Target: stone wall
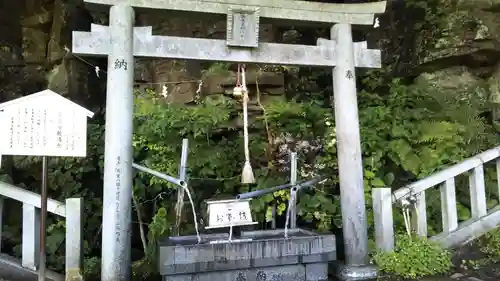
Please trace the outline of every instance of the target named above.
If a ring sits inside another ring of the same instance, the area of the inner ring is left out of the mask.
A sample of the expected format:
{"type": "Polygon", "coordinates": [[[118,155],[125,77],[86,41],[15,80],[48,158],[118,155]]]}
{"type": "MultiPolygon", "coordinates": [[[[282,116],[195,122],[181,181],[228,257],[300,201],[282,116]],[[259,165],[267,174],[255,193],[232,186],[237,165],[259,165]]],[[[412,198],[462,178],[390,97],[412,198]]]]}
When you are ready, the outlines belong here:
{"type": "MultiPolygon", "coordinates": [[[[142,82],[151,82],[157,92],[162,92],[163,81],[167,83],[168,91],[167,102],[188,103],[196,100],[196,95],[199,85],[198,80],[210,80],[212,86],[220,76],[220,73],[216,73],[215,76],[207,72],[207,63],[196,61],[161,59],[154,58],[154,60],[143,59],[139,61],[140,74],[135,76],[145,77],[142,82]],[[194,82],[173,84],[178,81],[192,81],[194,82]]],[[[165,17],[159,12],[139,13],[137,26],[152,26],[154,35],[185,37],[193,37],[215,39],[225,39],[226,33],[226,21],[218,17],[201,17],[197,14],[180,12],[174,17],[165,17]]],[[[270,42],[275,41],[273,29],[270,25],[261,25],[260,36],[262,42],[270,42]]],[[[209,95],[217,93],[221,94],[224,92],[202,91],[209,95]]],[[[230,77],[235,76],[230,73],[229,71],[224,73],[230,77]]],[[[214,88],[204,87],[205,90],[208,89],[214,90],[214,88]]],[[[226,76],[223,81],[227,81],[226,76]]],[[[232,81],[234,86],[236,81],[232,81]]]]}
{"type": "MultiPolygon", "coordinates": [[[[416,42],[419,68],[425,73],[420,74],[419,79],[430,82],[438,87],[450,89],[458,94],[462,94],[469,89],[480,89],[475,91],[468,91],[469,94],[476,94],[485,101],[500,109],[500,1],[494,0],[467,1],[463,0],[441,0],[440,8],[445,10],[444,16],[439,19],[439,24],[435,30],[421,32],[416,42]]],[[[495,121],[500,121],[497,116],[495,121]]]]}
{"type": "MultiPolygon", "coordinates": [[[[92,66],[98,64],[105,70],[105,59],[97,60],[85,57],[85,62],[68,52],[71,47],[71,30],[89,31],[91,22],[108,25],[107,7],[97,11],[88,11],[79,0],[72,1],[54,0],[29,0],[17,2],[12,0],[3,2],[7,7],[0,12],[8,25],[0,25],[5,36],[4,42],[0,41],[0,53],[3,63],[15,63],[26,72],[38,77],[38,80],[45,81],[40,87],[47,87],[76,101],[85,99],[92,94],[103,94],[106,76],[97,77],[92,66]],[[99,80],[100,87],[91,86],[91,80],[99,80]]],[[[228,76],[234,78],[234,71],[225,71],[221,81],[220,73],[210,73],[206,70],[213,64],[196,61],[183,61],[177,60],[137,58],[135,80],[143,87],[151,88],[160,93],[165,84],[168,88],[167,102],[188,103],[195,101],[200,80],[204,81],[203,95],[224,94],[228,76]],[[218,80],[226,84],[217,87],[218,80]],[[174,83],[180,81],[194,81],[181,83],[174,83]]],[[[211,18],[189,13],[176,13],[175,17],[167,16],[161,11],[136,11],[136,26],[152,26],[155,35],[225,39],[226,20],[221,17],[211,18]]],[[[263,42],[275,41],[275,34],[271,25],[261,25],[261,36],[263,42]]],[[[277,87],[272,86],[274,93],[277,87]]]]}
{"type": "MultiPolygon", "coordinates": [[[[386,45],[396,42],[398,46],[405,45],[404,49],[411,53],[406,66],[412,70],[411,74],[434,83],[462,88],[460,83],[450,83],[446,81],[464,81],[468,83],[485,85],[487,100],[500,105],[500,0],[484,0],[471,2],[463,0],[441,0],[440,9],[447,10],[433,30],[426,30],[410,36],[408,30],[400,30],[392,23],[405,17],[400,11],[388,11],[384,16],[386,29],[392,29],[395,34],[404,39],[404,44],[391,38],[384,38],[383,29],[369,31],[369,37],[386,45]]],[[[19,1],[9,0],[0,2],[1,24],[0,53],[2,64],[21,69],[30,79],[37,80],[36,85],[43,81],[50,88],[77,101],[90,96],[89,87],[101,95],[103,90],[90,86],[90,80],[97,79],[92,67],[68,54],[64,49],[71,46],[71,30],[89,30],[90,22],[107,24],[106,8],[100,13],[87,11],[78,1],[48,0],[33,0],[19,1]]],[[[234,75],[234,65],[224,72],[214,74],[206,72],[211,63],[162,59],[141,59],[137,62],[136,81],[161,92],[164,81],[168,83],[168,90],[167,102],[188,103],[196,99],[199,79],[204,81],[203,95],[225,94],[234,81],[228,82],[234,75]],[[190,83],[171,84],[178,81],[195,81],[190,83]]],[[[180,13],[173,17],[162,12],[147,12],[139,11],[137,15],[137,26],[152,25],[155,35],[190,36],[219,39],[225,39],[225,20],[219,17],[211,20],[196,14],[180,13]]],[[[268,25],[261,25],[261,41],[270,42],[287,37],[288,32],[277,34],[276,29],[268,25]]],[[[261,89],[262,93],[278,96],[285,90],[275,83],[284,79],[275,77],[272,85],[261,85],[270,89],[261,89]]],[[[403,60],[403,51],[393,47],[385,57],[387,62],[396,58],[403,60]]],[[[4,84],[1,99],[8,99],[7,88],[4,84]]],[[[93,64],[100,64],[105,68],[104,60],[98,61],[89,59],[93,64]]],[[[105,84],[105,79],[101,76],[99,84],[105,84]]],[[[255,89],[250,96],[254,99],[255,89]]],[[[405,23],[399,26],[409,26],[405,23]]],[[[249,71],[259,71],[254,68],[249,71]]]]}
{"type": "Polygon", "coordinates": [[[94,79],[91,74],[93,70],[88,64],[76,58],[66,49],[71,47],[71,30],[85,30],[89,28],[93,17],[77,3],[60,0],[27,0],[25,1],[3,1],[5,8],[0,7],[1,18],[5,21],[2,25],[2,39],[0,43],[2,59],[1,63],[7,66],[6,71],[12,77],[3,81],[5,87],[9,89],[1,99],[7,100],[20,95],[26,95],[47,88],[47,87],[77,102],[85,102],[90,96],[89,87],[96,88],[91,86],[94,79]]]}

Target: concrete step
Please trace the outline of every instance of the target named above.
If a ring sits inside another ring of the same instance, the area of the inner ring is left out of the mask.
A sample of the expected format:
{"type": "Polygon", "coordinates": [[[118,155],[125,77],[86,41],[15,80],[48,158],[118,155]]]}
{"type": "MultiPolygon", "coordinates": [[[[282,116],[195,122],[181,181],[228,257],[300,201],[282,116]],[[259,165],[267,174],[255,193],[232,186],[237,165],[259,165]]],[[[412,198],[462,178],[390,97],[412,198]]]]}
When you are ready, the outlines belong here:
{"type": "MultiPolygon", "coordinates": [[[[25,268],[21,266],[21,261],[18,259],[5,254],[0,254],[0,280],[4,279],[6,281],[38,281],[37,271],[25,268]]],[[[64,276],[54,272],[47,270],[46,275],[46,281],[64,281],[64,276]]]]}

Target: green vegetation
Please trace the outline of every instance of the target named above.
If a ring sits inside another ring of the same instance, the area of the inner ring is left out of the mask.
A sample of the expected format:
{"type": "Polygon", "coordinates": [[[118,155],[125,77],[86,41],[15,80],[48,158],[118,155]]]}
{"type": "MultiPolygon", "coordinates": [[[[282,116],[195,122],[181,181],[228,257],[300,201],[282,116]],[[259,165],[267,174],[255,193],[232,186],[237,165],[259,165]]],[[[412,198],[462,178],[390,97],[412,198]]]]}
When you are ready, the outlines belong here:
{"type": "MultiPolygon", "coordinates": [[[[316,189],[300,194],[299,224],[320,231],[333,231],[341,227],[336,146],[335,122],[331,106],[331,70],[285,67],[275,67],[274,71],[284,74],[288,83],[285,94],[274,96],[256,92],[262,99],[261,109],[251,123],[250,144],[252,163],[257,183],[254,187],[239,184],[243,160],[242,132],[237,124],[241,110],[239,102],[226,96],[200,96],[195,103],[188,105],[167,104],[161,96],[149,91],[136,93],[134,120],[134,161],[168,174],[177,174],[182,138],[189,138],[189,183],[197,210],[202,210],[203,199],[231,196],[237,193],[288,182],[288,151],[298,151],[300,178],[322,175],[328,180],[316,189]]],[[[497,145],[500,139],[491,116],[495,108],[485,96],[485,85],[473,85],[463,90],[466,95],[459,95],[452,89],[443,89],[418,79],[397,74],[398,54],[394,54],[382,70],[358,72],[359,105],[366,201],[371,229],[373,225],[371,207],[371,188],[390,186],[396,188],[429,175],[442,168],[497,145]]],[[[98,276],[100,269],[103,158],[104,146],[104,93],[97,91],[87,97],[81,97],[82,103],[96,113],[88,128],[88,155],[85,159],[51,158],[49,164],[50,197],[59,200],[73,196],[83,196],[85,204],[85,274],[88,281],[98,276]]],[[[134,178],[133,270],[136,280],[145,280],[155,273],[156,242],[163,236],[173,234],[175,195],[176,189],[165,182],[138,172],[134,178]],[[145,240],[139,233],[143,229],[145,240]]],[[[447,272],[451,266],[450,253],[424,239],[398,235],[396,251],[387,254],[377,253],[374,258],[383,271],[406,279],[447,272]]],[[[4,157],[0,179],[37,192],[40,181],[40,159],[35,157],[4,157]]],[[[64,221],[50,216],[47,242],[48,262],[51,268],[60,270],[64,257],[64,221]]],[[[271,205],[277,205],[278,215],[283,215],[289,195],[285,190],[252,201],[255,218],[263,224],[270,219],[271,205]]],[[[423,15],[412,27],[419,32],[437,24],[445,8],[437,8],[437,1],[412,0],[407,3],[423,15]]],[[[4,240],[13,254],[20,255],[20,216],[5,217],[4,240]]],[[[429,190],[427,198],[429,234],[440,232],[441,218],[438,190],[429,190]]],[[[457,178],[457,203],[461,222],[470,217],[467,179],[457,178]]],[[[487,193],[490,205],[498,204],[498,192],[494,169],[486,167],[487,193]]],[[[491,257],[500,257],[500,235],[491,235],[482,249],[491,257]]],[[[181,226],[181,234],[193,233],[191,211],[187,208],[181,226]]],[[[0,68],[0,85],[25,82],[19,78],[9,80],[11,68],[0,68]]],[[[228,71],[227,64],[216,64],[203,73],[228,71]]],[[[401,212],[395,212],[396,230],[404,228],[401,212]]],[[[19,204],[11,204],[11,212],[21,213],[19,204]]],[[[390,39],[395,46],[407,33],[390,39]]],[[[15,92],[17,98],[30,90],[23,89],[15,92]]],[[[327,38],[327,30],[314,30],[327,38]]]]}
{"type": "MultiPolygon", "coordinates": [[[[364,86],[360,94],[360,117],[367,206],[371,205],[370,191],[372,187],[393,186],[398,187],[432,173],[439,169],[494,145],[497,138],[495,129],[480,114],[488,110],[487,105],[473,96],[464,103],[451,93],[435,91],[431,86],[423,84],[405,84],[396,78],[387,86],[376,85],[381,73],[375,72],[360,78],[364,86]]],[[[198,210],[202,210],[202,201],[207,198],[230,196],[250,189],[238,183],[243,161],[241,132],[233,126],[233,118],[240,112],[237,103],[231,99],[223,97],[205,97],[194,106],[167,104],[154,93],[137,93],[135,113],[134,158],[136,162],[170,174],[176,174],[182,138],[190,138],[189,170],[190,184],[198,210]]],[[[278,148],[288,143],[281,141],[287,137],[293,140],[287,144],[307,141],[306,145],[296,148],[299,154],[301,175],[321,174],[328,177],[328,181],[314,191],[301,194],[300,207],[301,222],[320,231],[328,231],[341,226],[338,188],[334,120],[326,98],[328,77],[324,74],[316,79],[307,72],[300,87],[325,84],[325,91],[310,92],[296,88],[287,100],[277,99],[267,103],[264,112],[252,123],[251,152],[257,183],[254,189],[288,182],[288,173],[282,170],[288,166],[286,155],[278,148]]],[[[86,214],[85,227],[86,275],[91,278],[99,272],[100,239],[94,234],[99,232],[101,221],[101,206],[103,151],[103,120],[101,114],[89,126],[89,157],[82,159],[50,159],[50,193],[52,198],[61,199],[71,196],[84,196],[86,214]]],[[[154,272],[156,243],[160,237],[171,234],[174,224],[175,189],[162,181],[138,172],[134,180],[135,212],[134,223],[135,234],[141,226],[146,234],[146,241],[134,240],[134,274],[139,278],[146,278],[154,272]]],[[[412,263],[402,258],[406,250],[430,257],[408,273],[416,276],[442,272],[447,266],[445,252],[441,252],[424,241],[399,240],[401,254],[390,256],[378,255],[378,262],[385,271],[399,274],[412,263]],[[423,270],[431,258],[440,258],[441,264],[438,268],[423,270]]],[[[39,169],[39,158],[13,157],[11,166],[15,173],[4,176],[19,185],[36,186],[39,179],[33,177],[39,169]]],[[[64,223],[51,217],[48,240],[49,263],[55,268],[61,264],[64,239],[64,223]]],[[[257,221],[264,222],[269,219],[270,205],[277,204],[279,216],[284,213],[288,194],[284,191],[253,200],[253,208],[257,221]]],[[[7,238],[13,245],[20,245],[20,223],[17,218],[8,218],[7,238]]],[[[429,221],[433,229],[440,225],[439,203],[429,199],[429,221]]],[[[181,226],[181,234],[193,232],[192,220],[187,211],[181,226]]],[[[457,199],[467,211],[469,196],[464,194],[457,199]]],[[[399,213],[395,217],[399,229],[404,223],[399,213]]],[[[369,225],[373,225],[370,209],[369,225]]],[[[488,190],[495,190],[493,183],[488,190]]]]}
{"type": "Polygon", "coordinates": [[[468,253],[461,260],[459,266],[461,270],[466,271],[475,271],[475,272],[483,270],[487,268],[491,273],[488,274],[493,276],[498,276],[499,272],[497,269],[500,262],[500,229],[495,229],[469,244],[463,247],[460,251],[468,253]]]}
{"type": "Polygon", "coordinates": [[[500,263],[500,229],[495,229],[486,234],[479,242],[480,247],[480,251],[485,255],[485,262],[496,263],[500,263]]]}
{"type": "Polygon", "coordinates": [[[452,267],[451,253],[438,245],[424,238],[418,237],[410,237],[406,234],[397,235],[397,242],[394,251],[387,253],[378,253],[374,256],[374,260],[382,272],[391,276],[408,279],[414,279],[426,276],[439,275],[449,272],[452,267]]]}

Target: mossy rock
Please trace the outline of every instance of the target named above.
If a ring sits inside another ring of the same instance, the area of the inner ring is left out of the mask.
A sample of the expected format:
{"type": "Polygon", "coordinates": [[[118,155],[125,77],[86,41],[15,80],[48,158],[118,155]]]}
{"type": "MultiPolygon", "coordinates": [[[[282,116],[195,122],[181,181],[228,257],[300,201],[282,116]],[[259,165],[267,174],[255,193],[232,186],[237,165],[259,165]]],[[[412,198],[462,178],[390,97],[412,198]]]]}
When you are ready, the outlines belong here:
{"type": "Polygon", "coordinates": [[[440,91],[446,91],[455,93],[465,99],[473,97],[479,98],[481,100],[486,101],[489,97],[488,83],[482,79],[471,73],[467,67],[459,66],[461,67],[452,67],[430,73],[423,73],[414,81],[418,84],[424,84],[429,85],[433,88],[440,91]]]}
{"type": "Polygon", "coordinates": [[[436,8],[441,12],[437,16],[436,23],[432,23],[432,30],[427,29],[420,32],[417,42],[419,57],[419,64],[424,64],[443,59],[464,56],[468,56],[475,60],[481,61],[489,61],[488,56],[478,56],[477,53],[489,53],[494,52],[500,54],[500,9],[496,11],[490,9],[500,3],[500,0],[486,0],[477,2],[471,1],[442,0],[443,4],[436,8]]]}
{"type": "Polygon", "coordinates": [[[483,19],[472,14],[466,11],[455,11],[442,20],[446,22],[441,29],[433,31],[432,38],[426,38],[428,43],[422,45],[422,49],[420,53],[419,63],[422,64],[445,58],[468,55],[485,50],[489,50],[500,51],[500,45],[496,45],[496,40],[490,31],[490,27],[484,23],[483,19]]]}
{"type": "Polygon", "coordinates": [[[464,10],[469,9],[479,9],[493,11],[500,11],[500,0],[476,0],[472,1],[468,0],[458,0],[457,3],[457,8],[464,10]]]}

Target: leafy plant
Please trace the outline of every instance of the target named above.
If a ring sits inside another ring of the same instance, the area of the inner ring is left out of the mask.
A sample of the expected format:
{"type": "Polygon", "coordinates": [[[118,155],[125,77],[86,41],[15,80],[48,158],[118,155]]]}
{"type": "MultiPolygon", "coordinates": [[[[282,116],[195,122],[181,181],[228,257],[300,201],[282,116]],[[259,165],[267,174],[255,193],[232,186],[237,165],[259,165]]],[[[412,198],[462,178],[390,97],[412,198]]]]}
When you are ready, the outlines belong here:
{"type": "MultiPolygon", "coordinates": [[[[136,93],[134,119],[134,162],[171,175],[177,175],[182,138],[189,138],[188,175],[196,210],[203,212],[205,199],[231,197],[238,193],[285,183],[290,179],[288,156],[292,150],[298,153],[299,180],[319,175],[327,179],[323,184],[301,192],[299,198],[299,226],[324,231],[331,231],[342,226],[340,210],[335,122],[331,105],[332,83],[331,70],[287,66],[271,70],[285,73],[286,89],[285,93],[262,93],[258,101],[258,109],[253,108],[250,129],[250,150],[257,183],[251,186],[241,185],[242,135],[238,122],[241,118],[241,107],[238,101],[224,95],[203,97],[188,105],[168,104],[155,92],[136,93]]],[[[466,98],[455,93],[415,81],[394,79],[396,65],[402,58],[397,52],[386,57],[393,57],[391,64],[358,77],[359,99],[359,115],[368,224],[373,227],[371,204],[371,189],[378,187],[400,187],[497,144],[498,134],[485,117],[489,111],[488,104],[474,94],[485,89],[471,87],[466,98]]],[[[102,206],[102,188],[104,141],[104,93],[94,89],[93,97],[76,92],[86,107],[97,113],[89,125],[88,157],[83,159],[59,158],[50,159],[50,197],[59,200],[74,196],[84,197],[85,207],[85,234],[86,276],[97,277],[99,271],[100,233],[102,206]]],[[[172,234],[176,188],[166,182],[137,172],[134,176],[134,209],[133,228],[134,278],[142,280],[156,270],[156,244],[163,236],[172,234]]],[[[448,253],[426,240],[398,237],[399,248],[393,253],[377,254],[376,259],[388,271],[415,276],[442,272],[449,264],[448,253]]],[[[0,179],[37,192],[40,184],[40,159],[35,157],[4,157],[0,179]]],[[[420,50],[430,45],[439,36],[434,36],[446,7],[439,1],[408,0],[405,5],[421,22],[405,30],[417,30],[423,34],[420,50]]],[[[289,196],[286,190],[252,200],[252,212],[262,228],[271,217],[272,206],[276,206],[278,215],[285,215],[289,196]]],[[[52,269],[62,269],[64,223],[62,219],[49,217],[48,264],[52,269]]],[[[4,238],[15,252],[21,243],[19,217],[11,216],[5,219],[4,238]]],[[[427,199],[429,234],[438,232],[440,225],[440,203],[429,189],[427,199]]],[[[457,179],[457,200],[460,221],[470,218],[468,186],[457,179]]],[[[16,79],[16,83],[6,82],[12,79],[0,79],[3,84],[24,84],[23,90],[13,92],[12,87],[1,87],[0,94],[5,99],[15,93],[19,96],[32,90],[25,89],[33,79],[16,79]]],[[[215,63],[202,75],[229,76],[230,64],[215,63]]],[[[193,233],[193,223],[188,206],[180,226],[182,234],[193,233]]],[[[483,250],[494,258],[500,253],[496,238],[492,237],[483,250]]],[[[486,175],[488,196],[498,197],[495,172],[492,178],[486,175]]],[[[403,47],[399,40],[408,33],[396,30],[402,36],[386,38],[399,48],[403,47]]],[[[403,226],[402,215],[395,214],[396,229],[403,226]]],[[[315,35],[297,28],[301,39],[315,35]]],[[[12,71],[0,71],[1,78],[14,77],[12,71]]],[[[318,33],[328,34],[328,30],[314,30],[318,33]]]]}
{"type": "Polygon", "coordinates": [[[416,279],[421,277],[442,274],[449,272],[452,267],[451,253],[438,245],[422,237],[410,237],[405,234],[397,235],[396,245],[394,251],[385,253],[377,253],[374,257],[375,263],[379,266],[381,271],[396,277],[416,279]]]}
{"type": "Polygon", "coordinates": [[[486,258],[491,262],[496,263],[500,262],[500,229],[496,229],[487,233],[480,241],[480,247],[481,252],[485,254],[486,258]]]}

